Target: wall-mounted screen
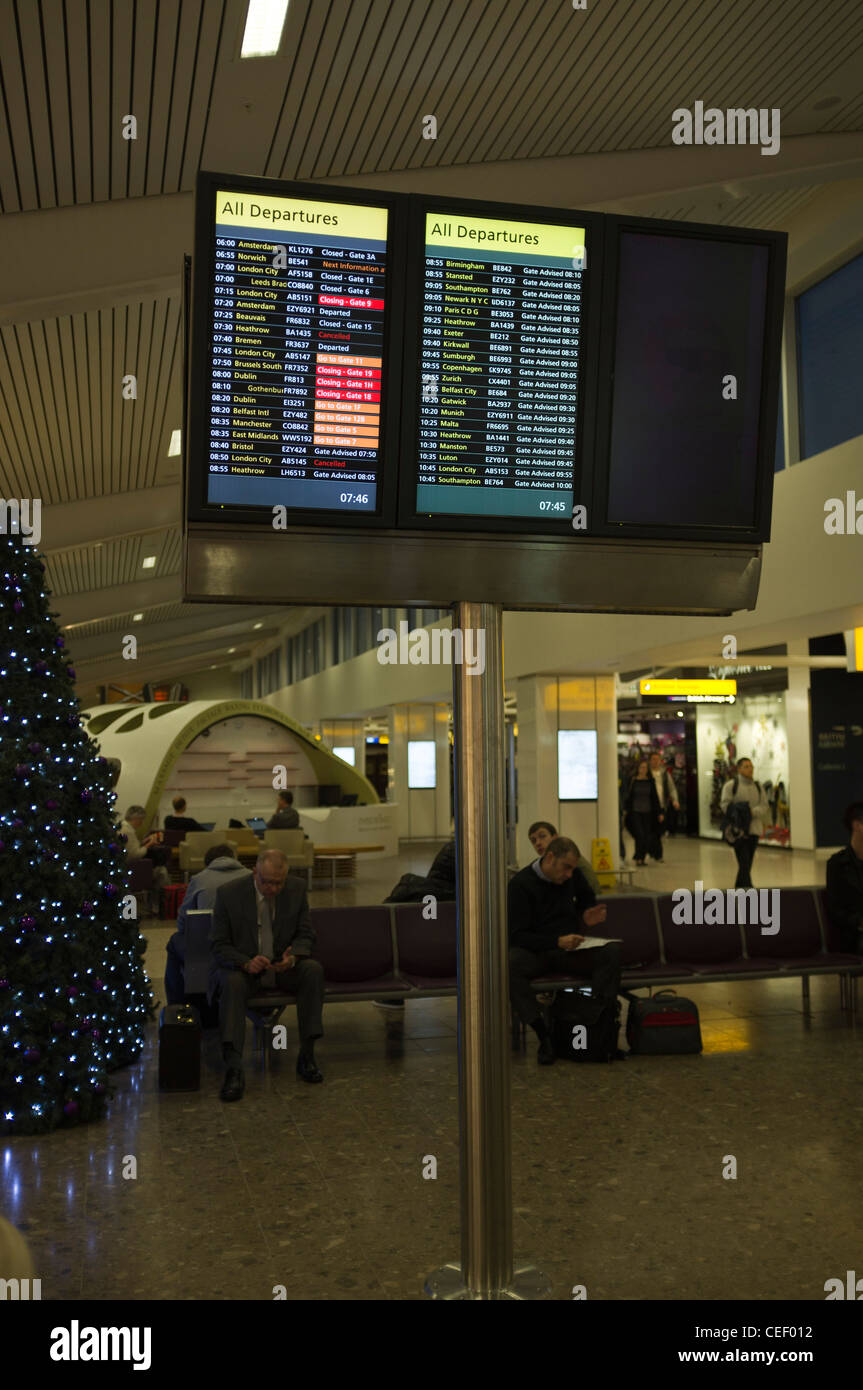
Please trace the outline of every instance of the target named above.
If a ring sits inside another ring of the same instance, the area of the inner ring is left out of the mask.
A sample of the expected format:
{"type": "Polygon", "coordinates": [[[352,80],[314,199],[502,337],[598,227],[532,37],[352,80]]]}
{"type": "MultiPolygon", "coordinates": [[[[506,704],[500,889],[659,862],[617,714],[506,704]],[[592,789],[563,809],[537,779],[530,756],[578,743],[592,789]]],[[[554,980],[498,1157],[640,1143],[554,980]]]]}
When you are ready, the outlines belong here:
{"type": "Polygon", "coordinates": [[[592,801],[598,799],[597,730],[559,730],[558,735],[558,800],[563,801],[592,801]]]}
{"type": "Polygon", "coordinates": [[[196,383],[192,395],[203,413],[193,414],[199,505],[211,510],[260,509],[259,519],[272,522],[272,507],[286,508],[285,523],[324,513],[331,519],[379,518],[385,510],[383,489],[389,400],[388,359],[393,350],[392,321],[400,322],[402,306],[395,308],[391,254],[393,212],[386,200],[359,202],[346,190],[305,192],[303,186],[202,174],[199,181],[194,303],[196,383]]]}
{"type": "Polygon", "coordinates": [[[439,204],[426,199],[411,221],[412,284],[420,294],[408,339],[419,343],[411,427],[414,437],[408,455],[417,461],[412,498],[402,480],[404,503],[419,517],[466,518],[481,529],[508,519],[539,532],[550,523],[570,523],[577,488],[580,391],[585,323],[585,278],[595,250],[586,220],[575,215],[568,223],[544,221],[540,208],[532,219],[521,209],[483,209],[483,204],[439,204]]]}
{"type": "Polygon", "coordinates": [[[436,750],[434,741],[408,741],[408,789],[427,789],[436,787],[436,750]]]}
{"type": "Polygon", "coordinates": [[[356,756],[356,749],[352,746],[334,746],[332,752],[341,758],[352,766],[355,766],[356,756]]]}

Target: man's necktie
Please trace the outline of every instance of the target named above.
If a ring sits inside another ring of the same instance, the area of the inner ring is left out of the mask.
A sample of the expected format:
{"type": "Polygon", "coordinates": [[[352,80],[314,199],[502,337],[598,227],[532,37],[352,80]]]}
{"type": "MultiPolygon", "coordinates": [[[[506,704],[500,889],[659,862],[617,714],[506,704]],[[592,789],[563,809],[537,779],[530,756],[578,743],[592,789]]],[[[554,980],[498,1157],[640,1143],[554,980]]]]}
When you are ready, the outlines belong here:
{"type": "MultiPolygon", "coordinates": [[[[263,900],[261,914],[261,954],[271,960],[273,956],[273,924],[272,903],[267,899],[263,900]]],[[[275,986],[275,973],[271,970],[265,970],[261,976],[261,987],[268,988],[275,986]]]]}

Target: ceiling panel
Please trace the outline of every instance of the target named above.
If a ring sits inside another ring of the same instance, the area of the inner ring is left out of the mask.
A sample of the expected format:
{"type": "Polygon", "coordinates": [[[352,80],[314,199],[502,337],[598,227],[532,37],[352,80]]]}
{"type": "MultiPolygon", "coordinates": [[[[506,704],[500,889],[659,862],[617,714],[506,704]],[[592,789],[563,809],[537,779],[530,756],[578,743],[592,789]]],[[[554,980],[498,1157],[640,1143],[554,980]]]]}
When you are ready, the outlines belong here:
{"type": "Polygon", "coordinates": [[[88,591],[179,573],[181,563],[182,541],[180,528],[172,529],[143,536],[132,536],[94,546],[90,546],[46,556],[47,585],[57,598],[88,591]],[[144,556],[157,555],[157,566],[146,570],[141,567],[144,556]]]}
{"type": "Polygon", "coordinates": [[[761,0],[733,0],[718,6],[714,0],[607,0],[578,12],[562,0],[291,0],[281,51],[276,59],[238,60],[245,0],[7,0],[0,8],[0,210],[7,212],[190,190],[205,147],[208,166],[308,179],[456,164],[656,148],[671,145],[671,111],[703,99],[706,105],[780,108],[783,135],[860,130],[863,125],[863,7],[855,0],[761,0]],[[422,139],[422,117],[431,114],[439,121],[437,139],[422,139]],[[123,139],[123,117],[137,118],[137,139],[123,139]]]}
{"type": "Polygon", "coordinates": [[[0,326],[0,486],[3,496],[38,497],[47,505],[150,486],[163,481],[172,461],[166,457],[170,432],[182,424],[173,402],[179,393],[182,360],[180,296],[166,295],[61,318],[0,326]],[[132,375],[137,379],[137,398],[123,398],[123,378],[132,375]]]}

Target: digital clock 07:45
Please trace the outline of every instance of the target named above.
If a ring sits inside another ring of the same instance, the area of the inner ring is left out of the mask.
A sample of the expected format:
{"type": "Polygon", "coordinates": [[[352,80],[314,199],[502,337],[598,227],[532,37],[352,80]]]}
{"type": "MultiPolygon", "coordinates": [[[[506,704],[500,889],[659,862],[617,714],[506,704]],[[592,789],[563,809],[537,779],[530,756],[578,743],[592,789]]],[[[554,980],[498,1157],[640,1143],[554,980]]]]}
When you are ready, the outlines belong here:
{"type": "Polygon", "coordinates": [[[565,504],[562,502],[540,501],[538,504],[540,511],[565,511],[565,504]]]}
{"type": "Polygon", "coordinates": [[[340,495],[340,503],[368,504],[368,494],[356,494],[343,491],[340,495]]]}

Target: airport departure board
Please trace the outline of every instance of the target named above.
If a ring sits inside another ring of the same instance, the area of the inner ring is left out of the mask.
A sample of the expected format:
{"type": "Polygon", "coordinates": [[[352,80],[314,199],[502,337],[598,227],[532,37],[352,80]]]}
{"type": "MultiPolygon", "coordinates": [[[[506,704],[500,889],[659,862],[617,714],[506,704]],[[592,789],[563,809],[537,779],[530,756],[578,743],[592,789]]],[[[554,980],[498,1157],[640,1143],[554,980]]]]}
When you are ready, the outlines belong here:
{"type": "Polygon", "coordinates": [[[585,228],[427,209],[425,220],[417,455],[416,512],[428,515],[561,521],[571,517],[574,498],[583,308],[582,284],[588,253],[585,228]]]}
{"type": "Polygon", "coordinates": [[[225,507],[285,507],[290,512],[373,513],[377,510],[382,462],[382,410],[385,404],[385,317],[388,299],[388,208],[310,198],[271,196],[226,184],[215,189],[209,378],[207,385],[207,502],[225,507]]]}
{"type": "Polygon", "coordinates": [[[784,234],[544,207],[320,185],[201,171],[197,184],[187,411],[187,519],[199,524],[387,533],[527,537],[574,546],[587,536],[681,540],[762,540],[769,536],[786,251],[784,234]]]}

